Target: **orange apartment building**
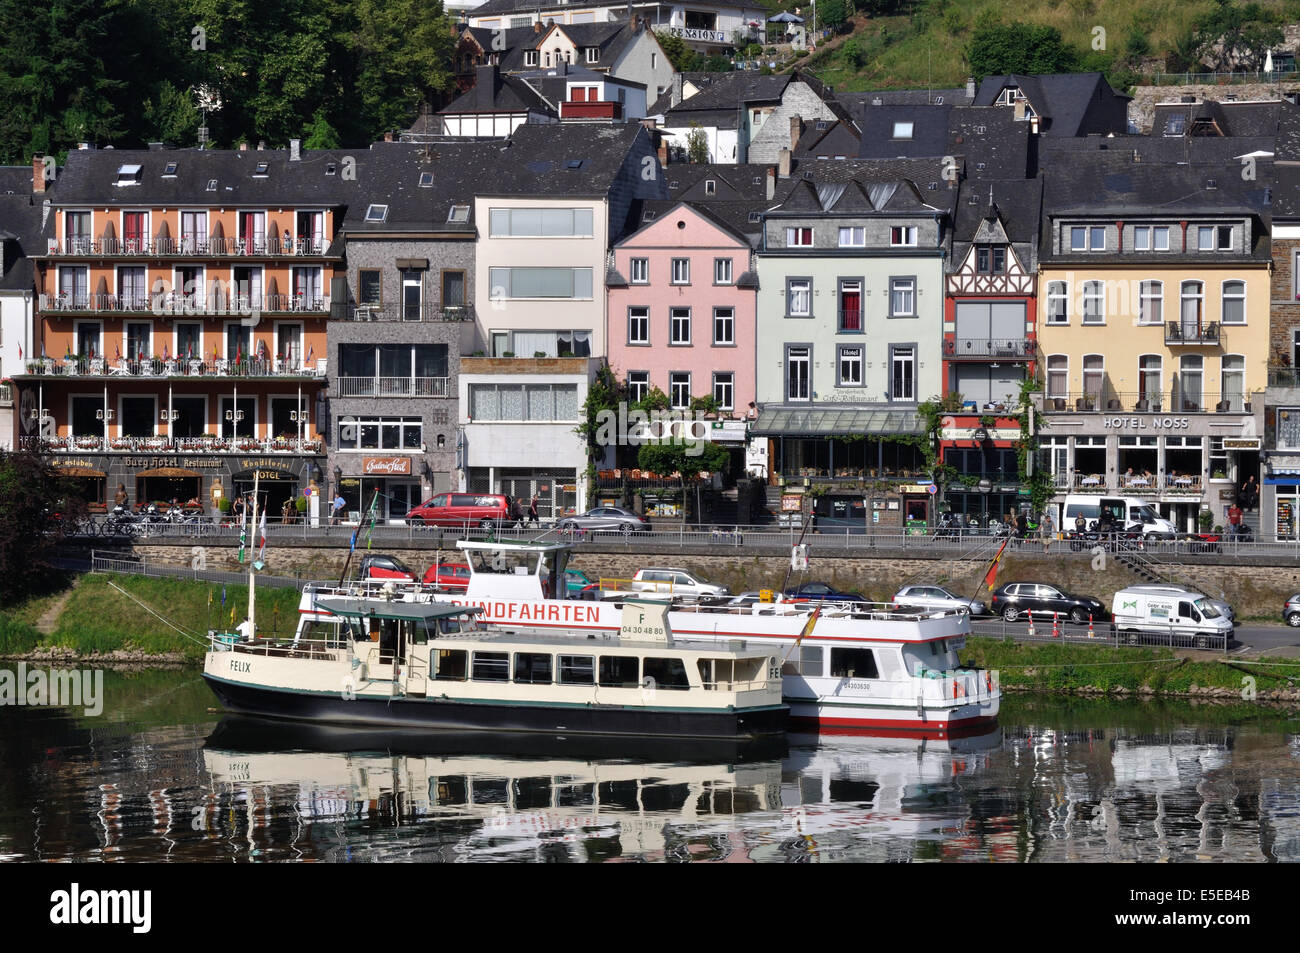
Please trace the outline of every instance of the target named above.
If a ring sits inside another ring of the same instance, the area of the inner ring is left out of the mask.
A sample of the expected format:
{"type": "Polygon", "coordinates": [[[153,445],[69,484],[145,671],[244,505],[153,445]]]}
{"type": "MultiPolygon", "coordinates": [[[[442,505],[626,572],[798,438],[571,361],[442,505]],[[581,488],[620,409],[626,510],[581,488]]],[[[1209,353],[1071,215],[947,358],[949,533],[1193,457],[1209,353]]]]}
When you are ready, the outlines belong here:
{"type": "Polygon", "coordinates": [[[121,483],[133,507],[149,501],[191,503],[212,515],[223,497],[250,491],[256,473],[272,517],[313,483],[323,488],[326,355],[326,326],[333,305],[346,306],[342,245],[334,233],[342,218],[345,158],[301,153],[294,142],[289,151],[83,150],[73,152],[55,180],[46,184],[40,157],[33,161],[34,186],[45,205],[43,254],[34,256],[37,297],[32,351],[14,380],[19,406],[19,444],[41,447],[58,467],[78,479],[93,510],[109,508],[121,483]]]}

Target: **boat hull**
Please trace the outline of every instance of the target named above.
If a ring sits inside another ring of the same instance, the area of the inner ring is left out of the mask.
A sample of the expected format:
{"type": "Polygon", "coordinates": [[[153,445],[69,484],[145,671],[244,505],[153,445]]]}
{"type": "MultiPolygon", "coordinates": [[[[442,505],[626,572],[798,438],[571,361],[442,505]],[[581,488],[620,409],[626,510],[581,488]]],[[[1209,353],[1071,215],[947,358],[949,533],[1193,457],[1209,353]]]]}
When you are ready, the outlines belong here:
{"type": "Polygon", "coordinates": [[[744,739],[780,734],[786,729],[788,710],[784,705],[748,709],[709,711],[591,705],[567,706],[467,702],[439,697],[345,697],[339,693],[294,691],[230,680],[204,673],[204,679],[225,708],[238,713],[330,724],[502,732],[541,732],[558,735],[744,739]]]}

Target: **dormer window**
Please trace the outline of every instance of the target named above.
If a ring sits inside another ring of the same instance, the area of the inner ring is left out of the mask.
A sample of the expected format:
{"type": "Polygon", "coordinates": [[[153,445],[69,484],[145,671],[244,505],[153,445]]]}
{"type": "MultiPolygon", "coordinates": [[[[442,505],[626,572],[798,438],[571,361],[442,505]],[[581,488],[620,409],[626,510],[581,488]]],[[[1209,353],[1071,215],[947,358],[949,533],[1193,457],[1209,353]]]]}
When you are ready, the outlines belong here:
{"type": "Polygon", "coordinates": [[[371,204],[368,207],[365,217],[365,222],[384,222],[388,213],[388,205],[371,204]]]}
{"type": "Polygon", "coordinates": [[[981,245],[976,247],[976,269],[978,274],[992,274],[997,275],[1006,274],[1007,250],[1005,245],[981,245]]]}
{"type": "Polygon", "coordinates": [[[898,247],[914,247],[917,243],[917,226],[893,226],[891,229],[891,246],[898,247]]]}
{"type": "Polygon", "coordinates": [[[448,218],[448,223],[463,223],[468,222],[470,207],[467,205],[453,205],[450,210],[448,218]]]}
{"type": "Polygon", "coordinates": [[[536,67],[538,64],[538,52],[534,50],[524,52],[524,65],[527,67],[536,67]]]}
{"type": "Polygon", "coordinates": [[[1232,251],[1232,226],[1198,226],[1198,251],[1232,251]]]}
{"type": "Polygon", "coordinates": [[[712,195],[716,194],[716,180],[710,179],[705,179],[705,195],[712,195]]]}
{"type": "Polygon", "coordinates": [[[130,186],[140,184],[142,179],[142,166],[138,164],[121,165],[117,172],[116,186],[130,186]]]}
{"type": "Polygon", "coordinates": [[[337,167],[335,163],[331,162],[326,164],[325,169],[325,174],[328,176],[332,176],[336,175],[337,167]]]}
{"type": "Polygon", "coordinates": [[[598,62],[600,57],[600,52],[598,47],[587,47],[585,51],[586,59],[586,63],[590,64],[594,64],[598,62]]]}
{"type": "Polygon", "coordinates": [[[898,121],[893,124],[893,139],[910,140],[913,138],[914,123],[910,122],[898,121]]]}
{"type": "Polygon", "coordinates": [[[1186,126],[1186,116],[1183,114],[1176,114],[1168,117],[1165,127],[1165,136],[1180,137],[1184,135],[1186,126]]]}
{"type": "Polygon", "coordinates": [[[1069,229],[1070,245],[1070,251],[1105,251],[1105,228],[1097,226],[1074,226],[1069,229]]]}
{"type": "Polygon", "coordinates": [[[431,172],[422,172],[420,174],[418,183],[419,187],[426,188],[432,187],[434,179],[434,174],[431,172]]]}

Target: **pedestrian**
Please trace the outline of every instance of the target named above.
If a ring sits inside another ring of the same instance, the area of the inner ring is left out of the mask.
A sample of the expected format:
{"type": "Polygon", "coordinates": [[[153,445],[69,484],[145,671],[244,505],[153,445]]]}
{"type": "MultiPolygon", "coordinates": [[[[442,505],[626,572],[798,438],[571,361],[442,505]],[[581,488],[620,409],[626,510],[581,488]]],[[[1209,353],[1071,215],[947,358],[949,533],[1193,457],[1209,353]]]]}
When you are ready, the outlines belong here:
{"type": "Polygon", "coordinates": [[[282,505],[282,522],[287,524],[293,522],[294,516],[296,515],[295,502],[293,498],[287,498],[282,505]]]}
{"type": "Polygon", "coordinates": [[[1048,553],[1055,535],[1054,518],[1051,510],[1049,509],[1044,513],[1040,522],[1040,534],[1042,538],[1044,553],[1048,553]]]}
{"type": "Polygon", "coordinates": [[[1235,537],[1240,533],[1241,529],[1243,510],[1239,503],[1235,503],[1227,509],[1228,531],[1230,537],[1235,537]]]}
{"type": "Polygon", "coordinates": [[[243,519],[245,505],[244,500],[242,495],[237,495],[232,506],[232,513],[235,523],[241,523],[243,519]]]}
{"type": "Polygon", "coordinates": [[[250,642],[254,640],[255,632],[254,625],[246,614],[241,622],[236,628],[237,633],[246,641],[250,642]]]}
{"type": "Polygon", "coordinates": [[[531,499],[528,511],[528,521],[530,525],[540,527],[538,507],[539,498],[537,494],[534,494],[531,499]]]}
{"type": "Polygon", "coordinates": [[[1087,523],[1085,517],[1081,511],[1076,517],[1075,524],[1075,532],[1080,535],[1085,534],[1087,527],[1087,523]]]}
{"type": "Polygon", "coordinates": [[[1251,475],[1243,486],[1241,494],[1239,494],[1239,502],[1244,509],[1248,510],[1256,508],[1258,500],[1258,486],[1255,476],[1251,475]]]}
{"type": "Polygon", "coordinates": [[[115,506],[127,507],[128,497],[124,484],[120,482],[114,497],[115,506]]]}
{"type": "Polygon", "coordinates": [[[339,514],[346,506],[346,501],[341,494],[337,494],[333,502],[333,507],[332,516],[334,525],[338,525],[340,518],[339,514]]]}
{"type": "Polygon", "coordinates": [[[510,504],[510,519],[516,528],[521,528],[523,524],[523,519],[524,515],[519,499],[513,498],[510,504]]]}

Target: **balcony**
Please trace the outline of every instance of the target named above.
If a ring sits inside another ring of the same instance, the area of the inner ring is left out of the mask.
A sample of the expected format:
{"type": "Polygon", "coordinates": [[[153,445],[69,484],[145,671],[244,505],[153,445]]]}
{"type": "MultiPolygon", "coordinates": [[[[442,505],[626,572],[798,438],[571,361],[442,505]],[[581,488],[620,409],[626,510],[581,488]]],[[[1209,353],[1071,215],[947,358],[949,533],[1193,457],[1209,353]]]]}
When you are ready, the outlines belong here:
{"type": "MultiPolygon", "coordinates": [[[[1117,492],[1128,495],[1165,496],[1183,494],[1200,497],[1204,488],[1201,475],[1143,474],[1109,476],[1099,473],[1075,472],[1073,486],[1076,491],[1082,493],[1117,492]]],[[[1055,484],[1061,488],[1064,475],[1057,475],[1063,478],[1055,484]]]]}
{"type": "Polygon", "coordinates": [[[1216,321],[1205,324],[1186,322],[1166,322],[1165,327],[1165,343],[1168,347],[1181,345],[1194,346],[1218,345],[1221,343],[1220,326],[1216,321]]]}
{"type": "Polygon", "coordinates": [[[1269,365],[1267,369],[1268,376],[1267,381],[1269,387],[1286,388],[1300,388],[1300,368],[1287,365],[1269,365]]]}
{"type": "Polygon", "coordinates": [[[1004,359],[1013,360],[1025,360],[1033,353],[1034,343],[1023,338],[999,339],[969,338],[957,338],[944,341],[944,358],[955,361],[968,360],[988,361],[1004,359]]]}
{"type": "Polygon", "coordinates": [[[350,320],[361,321],[389,321],[393,322],[410,321],[434,321],[457,322],[471,321],[475,319],[475,311],[472,305],[447,306],[440,308],[433,307],[431,303],[422,303],[419,308],[413,310],[397,304],[354,304],[349,306],[348,316],[350,320]]]}
{"type": "Polygon", "coordinates": [[[433,397],[444,398],[449,396],[449,377],[340,377],[337,382],[339,397],[433,397]]]}
{"type": "Polygon", "coordinates": [[[560,105],[560,120],[606,121],[611,122],[622,120],[622,104],[617,102],[609,102],[563,101],[560,105]]]}
{"type": "Polygon", "coordinates": [[[158,316],[195,316],[248,315],[266,312],[329,315],[330,297],[304,294],[231,295],[216,293],[205,296],[176,293],[128,294],[71,294],[66,292],[56,295],[41,294],[39,300],[39,310],[48,312],[150,314],[158,316]]]}
{"type": "Polygon", "coordinates": [[[1249,414],[1253,412],[1250,395],[1204,391],[1185,391],[1128,393],[1104,390],[1044,396],[1042,410],[1049,413],[1145,413],[1156,414],[1223,413],[1249,414]]]}
{"type": "Polygon", "coordinates": [[[326,376],[326,358],[309,363],[296,359],[252,358],[238,361],[221,358],[203,359],[147,359],[139,360],[94,358],[71,356],[58,361],[49,358],[26,362],[26,376],[65,378],[263,378],[293,378],[321,380],[326,376]]]}
{"type": "Polygon", "coordinates": [[[324,452],[321,439],[273,438],[199,436],[195,437],[141,436],[123,436],[104,438],[103,434],[61,436],[50,438],[20,437],[19,444],[22,449],[53,453],[80,453],[99,452],[122,453],[191,453],[318,454],[324,452]]]}
{"type": "Polygon", "coordinates": [[[221,236],[175,238],[163,237],[131,239],[77,237],[47,240],[47,256],[57,258],[113,257],[174,258],[249,257],[323,257],[328,247],[329,242],[308,238],[291,238],[288,242],[276,237],[248,238],[228,238],[221,236]]]}

